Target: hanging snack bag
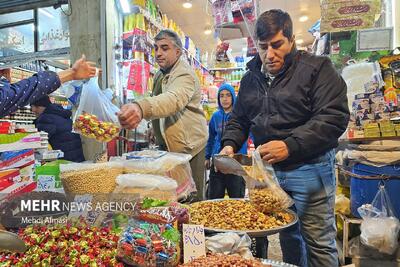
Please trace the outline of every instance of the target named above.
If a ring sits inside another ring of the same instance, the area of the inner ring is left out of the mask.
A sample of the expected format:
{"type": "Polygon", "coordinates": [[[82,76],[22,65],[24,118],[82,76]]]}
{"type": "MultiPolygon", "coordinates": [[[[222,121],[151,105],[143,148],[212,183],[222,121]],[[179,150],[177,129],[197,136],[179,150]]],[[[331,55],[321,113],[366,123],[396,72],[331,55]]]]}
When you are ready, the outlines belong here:
{"type": "Polygon", "coordinates": [[[245,170],[247,174],[245,178],[249,193],[250,201],[260,212],[267,213],[286,209],[293,205],[294,203],[290,197],[280,186],[275,174],[273,167],[262,160],[258,150],[254,150],[252,157],[252,166],[244,166],[245,170]]]}
{"type": "Polygon", "coordinates": [[[86,137],[95,139],[100,142],[109,142],[115,137],[119,135],[120,127],[116,113],[120,110],[114,105],[98,86],[98,77],[94,77],[87,83],[83,85],[82,93],[77,111],[74,118],[74,131],[86,137]]]}

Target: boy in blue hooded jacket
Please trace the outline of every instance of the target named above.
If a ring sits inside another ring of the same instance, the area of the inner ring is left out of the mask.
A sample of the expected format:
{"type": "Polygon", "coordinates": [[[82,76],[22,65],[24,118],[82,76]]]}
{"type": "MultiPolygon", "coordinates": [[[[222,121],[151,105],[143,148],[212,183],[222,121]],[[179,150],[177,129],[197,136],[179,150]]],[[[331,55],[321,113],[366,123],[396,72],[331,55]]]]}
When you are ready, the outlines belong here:
{"type": "MultiPolygon", "coordinates": [[[[218,91],[218,105],[219,109],[213,113],[209,123],[209,137],[206,148],[206,157],[205,164],[207,169],[210,169],[209,182],[209,187],[208,199],[224,198],[226,189],[230,198],[243,198],[245,194],[245,182],[241,176],[230,174],[224,174],[220,172],[216,172],[210,161],[212,156],[219,153],[221,149],[221,139],[223,135],[225,126],[229,120],[230,116],[236,97],[234,89],[231,85],[224,83],[226,84],[221,85],[218,91]]],[[[245,143],[238,153],[247,154],[247,144],[245,143]]]]}

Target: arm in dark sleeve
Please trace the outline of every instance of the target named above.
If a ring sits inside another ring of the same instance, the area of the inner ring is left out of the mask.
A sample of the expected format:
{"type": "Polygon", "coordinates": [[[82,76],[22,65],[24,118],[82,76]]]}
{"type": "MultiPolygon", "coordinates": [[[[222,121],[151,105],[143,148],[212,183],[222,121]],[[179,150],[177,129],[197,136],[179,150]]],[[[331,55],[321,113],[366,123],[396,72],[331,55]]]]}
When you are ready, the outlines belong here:
{"type": "Polygon", "coordinates": [[[22,81],[12,84],[8,83],[0,82],[0,118],[9,114],[13,112],[19,108],[27,105],[39,99],[45,95],[49,94],[59,88],[61,84],[60,80],[57,74],[53,72],[49,71],[41,72],[36,74],[29,78],[21,80],[22,81]]]}
{"type": "Polygon", "coordinates": [[[208,126],[209,130],[209,137],[207,142],[206,149],[205,157],[207,160],[211,158],[214,148],[216,132],[215,121],[215,114],[213,114],[210,121],[208,126]]]}
{"type": "Polygon", "coordinates": [[[293,160],[320,154],[332,147],[332,144],[336,144],[338,139],[345,130],[348,124],[349,117],[348,102],[346,94],[347,88],[344,81],[334,68],[329,59],[326,59],[322,64],[316,75],[311,93],[312,115],[311,119],[303,125],[294,129],[290,137],[286,138],[284,141],[288,147],[289,151],[289,158],[293,160]]]}
{"type": "Polygon", "coordinates": [[[236,153],[242,146],[245,141],[248,137],[250,126],[250,122],[246,114],[245,104],[243,102],[241,95],[242,90],[240,89],[247,83],[242,80],[238,95],[231,114],[231,118],[225,127],[224,133],[222,139],[222,148],[226,146],[232,146],[236,153]]]}
{"type": "Polygon", "coordinates": [[[38,129],[39,131],[43,131],[47,133],[48,133],[48,137],[49,139],[53,137],[54,135],[55,133],[56,135],[57,127],[54,125],[56,124],[39,124],[38,129]]]}

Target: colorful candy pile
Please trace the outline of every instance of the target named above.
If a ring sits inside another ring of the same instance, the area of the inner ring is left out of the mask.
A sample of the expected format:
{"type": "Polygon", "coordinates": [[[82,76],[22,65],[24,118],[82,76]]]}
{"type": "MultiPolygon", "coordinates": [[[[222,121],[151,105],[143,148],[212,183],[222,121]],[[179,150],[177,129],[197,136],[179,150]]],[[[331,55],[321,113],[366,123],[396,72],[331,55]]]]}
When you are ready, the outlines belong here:
{"type": "Polygon", "coordinates": [[[44,267],[50,266],[91,267],[124,266],[116,261],[116,251],[118,239],[117,235],[110,231],[110,228],[102,228],[90,227],[83,223],[74,225],[31,226],[20,230],[19,235],[25,242],[28,249],[25,253],[16,253],[4,252],[0,253],[0,266],[3,267],[9,266],[22,267],[39,266],[44,267]]]}
{"type": "Polygon", "coordinates": [[[89,138],[93,138],[101,142],[107,142],[111,141],[114,137],[118,136],[120,130],[118,126],[111,122],[100,121],[96,116],[92,114],[85,113],[78,116],[74,123],[74,130],[85,136],[89,138]]]}
{"type": "Polygon", "coordinates": [[[118,255],[119,259],[128,264],[142,266],[175,266],[179,260],[179,246],[180,234],[174,226],[175,224],[158,222],[158,223],[137,219],[133,219],[129,221],[129,226],[124,231],[121,237],[118,248],[118,255]]]}

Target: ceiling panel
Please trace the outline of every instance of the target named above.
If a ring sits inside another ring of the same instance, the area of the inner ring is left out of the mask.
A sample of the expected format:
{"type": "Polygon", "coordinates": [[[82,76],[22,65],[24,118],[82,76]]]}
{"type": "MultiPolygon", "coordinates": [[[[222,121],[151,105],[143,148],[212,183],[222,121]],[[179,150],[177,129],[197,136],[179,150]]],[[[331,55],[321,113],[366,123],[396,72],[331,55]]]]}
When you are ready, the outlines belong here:
{"type": "MultiPolygon", "coordinates": [[[[213,20],[211,13],[211,6],[208,0],[192,0],[193,7],[189,10],[182,7],[183,0],[154,0],[155,3],[159,5],[160,9],[176,22],[182,29],[195,43],[203,52],[207,50],[210,54],[215,48],[219,39],[211,35],[205,35],[204,30],[207,25],[213,25],[213,20]]],[[[269,9],[278,8],[285,10],[291,15],[294,26],[294,32],[298,39],[303,39],[306,44],[312,43],[313,37],[307,31],[320,17],[320,13],[319,0],[259,0],[259,12],[261,13],[269,9]],[[305,22],[298,22],[299,16],[307,15],[310,18],[305,22]]],[[[246,40],[241,39],[233,41],[229,41],[234,53],[238,54],[242,53],[242,48],[247,45],[246,40]]]]}

